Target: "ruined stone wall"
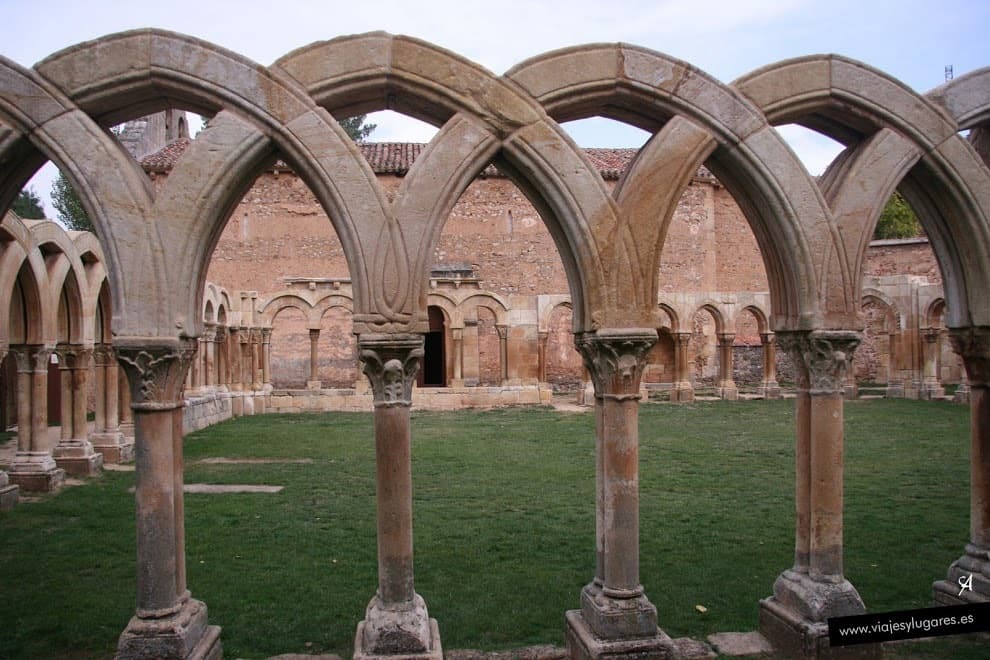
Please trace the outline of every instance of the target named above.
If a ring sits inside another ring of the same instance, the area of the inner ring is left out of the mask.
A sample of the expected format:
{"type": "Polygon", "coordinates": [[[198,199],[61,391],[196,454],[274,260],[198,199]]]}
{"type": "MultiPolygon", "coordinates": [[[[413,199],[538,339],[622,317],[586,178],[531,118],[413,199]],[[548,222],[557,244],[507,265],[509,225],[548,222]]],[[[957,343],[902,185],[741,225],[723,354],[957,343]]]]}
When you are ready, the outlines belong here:
{"type": "Polygon", "coordinates": [[[931,284],[942,283],[941,273],[934,254],[926,238],[919,239],[898,239],[873,241],[867,251],[863,269],[865,275],[881,276],[892,275],[917,275],[926,277],[931,284]]]}

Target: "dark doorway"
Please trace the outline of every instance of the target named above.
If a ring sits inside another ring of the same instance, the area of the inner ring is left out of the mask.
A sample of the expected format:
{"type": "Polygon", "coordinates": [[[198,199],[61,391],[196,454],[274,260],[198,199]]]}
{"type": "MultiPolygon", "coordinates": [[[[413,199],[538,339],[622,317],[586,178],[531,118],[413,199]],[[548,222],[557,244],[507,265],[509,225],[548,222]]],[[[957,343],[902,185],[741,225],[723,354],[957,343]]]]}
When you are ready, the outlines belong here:
{"type": "Polygon", "coordinates": [[[429,331],[425,337],[423,366],[418,377],[418,385],[428,387],[446,387],[445,334],[445,320],[442,310],[435,306],[428,307],[429,331]]]}

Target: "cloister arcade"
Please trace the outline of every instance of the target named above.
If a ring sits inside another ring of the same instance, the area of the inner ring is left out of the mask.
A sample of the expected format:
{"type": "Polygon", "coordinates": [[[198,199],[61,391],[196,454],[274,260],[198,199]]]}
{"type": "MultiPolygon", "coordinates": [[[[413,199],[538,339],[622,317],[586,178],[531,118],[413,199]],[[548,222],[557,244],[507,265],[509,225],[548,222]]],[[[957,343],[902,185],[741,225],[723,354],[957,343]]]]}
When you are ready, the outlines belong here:
{"type": "MultiPolygon", "coordinates": [[[[465,377],[469,308],[491,310],[497,328],[511,326],[496,298],[452,300],[429,289],[431,257],[448,211],[471,180],[494,161],[539,208],[567,271],[574,340],[593,384],[596,416],[596,554],[588,581],[565,618],[572,657],[668,657],[675,652],[639,579],[637,424],[643,374],[665,313],[679,360],[674,390],[685,392],[683,339],[696,308],[668,300],[658,307],[657,265],[674,205],[701,164],[713,172],[741,206],[761,250],[770,287],[767,301],[736,301],[731,313],[714,300],[701,304],[712,316],[720,344],[719,388],[728,396],[733,386],[725,355],[739,310],[754,310],[766,348],[789,353],[797,385],[795,435],[795,554],[759,605],[761,631],[786,656],[827,655],[826,618],[865,612],[865,604],[843,573],[843,404],[850,362],[864,329],[862,259],[883,204],[897,187],[918,211],[943,275],[943,303],[926,309],[931,323],[944,324],[967,372],[972,421],[971,539],[934,590],[937,603],[990,600],[990,399],[986,395],[990,358],[990,168],[961,130],[980,135],[990,120],[990,69],[981,69],[921,96],[882,72],[838,56],[814,56],[772,64],[727,85],[670,56],[625,44],[581,46],[540,55],[497,76],[454,54],[414,39],[376,32],[307,45],[266,67],[202,41],[152,29],[106,36],[54,54],[31,69],[0,60],[0,201],[5,208],[45,158],[54,161],[77,189],[99,236],[74,242],[4,219],[2,290],[15,292],[0,324],[0,348],[18,360],[20,434],[14,472],[49,475],[59,445],[67,458],[100,462],[79,429],[77,398],[61,407],[72,421],[50,454],[43,398],[52,351],[59,355],[62,382],[78,384],[91,351],[99,354],[103,431],[125,437],[120,413],[131,410],[137,478],[137,608],[119,640],[119,657],[219,657],[220,631],[186,585],[181,465],[184,393],[214,381],[264,393],[269,356],[264,323],[244,324],[245,313],[274,316],[279,304],[242,294],[237,304],[205,283],[210,255],[234,205],[260,170],[281,157],[313,189],[341,240],[351,276],[350,305],[359,361],[370,385],[378,460],[378,585],[356,634],[355,657],[442,657],[439,629],[414,587],[409,413],[434,305],[450,326],[451,380],[465,377]],[[334,119],[388,107],[441,127],[391,200],[334,119]],[[164,184],[158,189],[104,128],[173,105],[212,117],[164,184]],[[612,194],[558,122],[597,115],[631,123],[653,134],[612,194]],[[795,122],[825,133],[848,147],[820,180],[813,179],[772,127],[795,122]],[[114,400],[108,341],[125,376],[129,398],[114,400]],[[956,578],[972,573],[974,591],[958,596],[956,578]]],[[[263,396],[231,397],[245,415],[267,405],[263,396]]],[[[502,377],[513,379],[513,364],[501,359],[502,377]]],[[[545,319],[565,300],[546,301],[545,319]]],[[[519,339],[499,330],[500,343],[519,339]]]]}

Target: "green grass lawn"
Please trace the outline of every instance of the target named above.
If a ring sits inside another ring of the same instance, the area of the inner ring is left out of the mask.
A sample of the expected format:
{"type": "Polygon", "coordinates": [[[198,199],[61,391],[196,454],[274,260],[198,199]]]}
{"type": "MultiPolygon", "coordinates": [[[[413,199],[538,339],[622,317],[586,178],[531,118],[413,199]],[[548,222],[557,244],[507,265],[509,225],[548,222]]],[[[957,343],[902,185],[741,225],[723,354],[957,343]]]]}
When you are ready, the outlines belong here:
{"type": "MultiPolygon", "coordinates": [[[[186,437],[186,483],[271,484],[285,486],[280,494],[186,495],[188,582],[194,596],[208,603],[211,622],[222,626],[226,656],[258,658],[283,652],[350,654],[355,629],[376,587],[373,426],[370,413],[242,417],[186,437]],[[311,459],[309,463],[205,464],[199,460],[210,456],[311,459]]],[[[594,571],[594,415],[562,413],[544,408],[413,414],[416,586],[439,624],[444,647],[499,649],[542,643],[563,644],[563,611],[579,607],[579,593],[594,571]]],[[[661,628],[674,637],[756,629],[758,600],[769,595],[775,577],[793,561],[793,401],[643,405],[641,415],[641,576],[648,596],[658,606],[661,628]]],[[[942,403],[877,400],[846,405],[846,573],[873,612],[929,606],[932,584],[961,553],[968,534],[968,408],[942,403]]],[[[133,473],[109,472],[87,484],[0,515],[0,657],[109,657],[134,608],[133,473]]],[[[917,653],[960,655],[973,646],[953,641],[920,645],[917,653]]]]}

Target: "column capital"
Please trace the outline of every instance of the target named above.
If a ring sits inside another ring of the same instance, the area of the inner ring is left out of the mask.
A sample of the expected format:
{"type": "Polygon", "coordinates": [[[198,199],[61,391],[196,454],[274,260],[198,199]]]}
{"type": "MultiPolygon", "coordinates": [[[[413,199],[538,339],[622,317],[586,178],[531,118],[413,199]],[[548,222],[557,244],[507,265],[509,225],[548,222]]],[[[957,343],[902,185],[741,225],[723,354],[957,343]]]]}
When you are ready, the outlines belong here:
{"type": "Polygon", "coordinates": [[[262,344],[270,344],[272,332],[272,327],[262,327],[260,331],[261,331],[262,344]]]}
{"type": "Polygon", "coordinates": [[[592,378],[597,398],[636,399],[640,398],[640,383],[646,360],[646,354],[659,338],[655,329],[636,329],[611,329],[601,330],[591,333],[583,333],[576,338],[576,345],[592,378]]]}
{"type": "Polygon", "coordinates": [[[131,395],[131,407],[136,410],[168,410],[183,406],[183,389],[186,372],[196,350],[196,340],[186,338],[158,343],[134,343],[123,341],[113,344],[118,360],[128,377],[131,395]]]}
{"type": "Polygon", "coordinates": [[[362,334],[358,338],[359,356],[362,363],[362,370],[369,380],[372,388],[375,407],[410,406],[412,402],[412,388],[419,370],[424,353],[424,339],[422,335],[412,334],[381,335],[377,334],[362,334]]]}
{"type": "Polygon", "coordinates": [[[229,331],[227,326],[219,325],[215,328],[214,339],[215,341],[220,342],[225,341],[228,335],[229,331]]]}
{"type": "Polygon", "coordinates": [[[508,326],[504,324],[496,324],[495,327],[496,332],[500,339],[501,340],[506,340],[507,336],[508,326]]]}
{"type": "Polygon", "coordinates": [[[761,332],[760,335],[761,340],[761,344],[767,344],[775,342],[775,333],[771,332],[761,332]]]}
{"type": "Polygon", "coordinates": [[[921,333],[925,340],[930,343],[934,343],[938,340],[942,333],[942,328],[934,327],[921,328],[921,333]]]}
{"type": "Polygon", "coordinates": [[[93,349],[93,358],[96,367],[104,367],[113,366],[115,359],[115,355],[112,345],[108,344],[96,344],[93,349]]]}
{"type": "Polygon", "coordinates": [[[949,337],[954,351],[963,358],[970,387],[987,387],[990,383],[990,327],[980,326],[953,328],[949,330],[949,337]]]}
{"type": "Polygon", "coordinates": [[[846,373],[852,362],[853,353],[861,341],[861,333],[856,331],[838,330],[816,330],[812,331],[777,332],[777,343],[799,363],[798,376],[798,387],[809,391],[813,394],[844,394],[846,373]]]}
{"type": "Polygon", "coordinates": [[[717,338],[718,344],[721,346],[728,345],[732,345],[735,339],[735,333],[726,333],[718,333],[717,338]]]}
{"type": "Polygon", "coordinates": [[[60,344],[53,350],[59,357],[61,369],[70,370],[83,369],[88,368],[90,358],[93,357],[94,349],[76,344],[60,344]]]}
{"type": "Polygon", "coordinates": [[[18,373],[47,373],[47,371],[53,349],[39,344],[25,344],[16,346],[10,347],[10,352],[14,355],[17,365],[17,369],[18,373]]]}

